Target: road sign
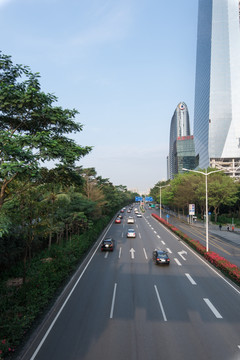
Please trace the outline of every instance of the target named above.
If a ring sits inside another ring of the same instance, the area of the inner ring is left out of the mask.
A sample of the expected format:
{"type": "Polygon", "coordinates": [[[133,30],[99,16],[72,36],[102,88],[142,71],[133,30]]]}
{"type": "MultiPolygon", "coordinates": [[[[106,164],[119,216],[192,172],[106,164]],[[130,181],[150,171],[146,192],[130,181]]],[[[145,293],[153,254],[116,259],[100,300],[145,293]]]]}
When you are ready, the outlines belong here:
{"type": "Polygon", "coordinates": [[[135,200],[135,202],[142,201],[143,199],[143,197],[137,197],[136,195],[135,200]]]}
{"type": "Polygon", "coordinates": [[[189,215],[195,215],[195,204],[189,204],[189,215]]]}
{"type": "Polygon", "coordinates": [[[153,202],[151,201],[153,201],[153,197],[145,197],[145,201],[153,202]]]}

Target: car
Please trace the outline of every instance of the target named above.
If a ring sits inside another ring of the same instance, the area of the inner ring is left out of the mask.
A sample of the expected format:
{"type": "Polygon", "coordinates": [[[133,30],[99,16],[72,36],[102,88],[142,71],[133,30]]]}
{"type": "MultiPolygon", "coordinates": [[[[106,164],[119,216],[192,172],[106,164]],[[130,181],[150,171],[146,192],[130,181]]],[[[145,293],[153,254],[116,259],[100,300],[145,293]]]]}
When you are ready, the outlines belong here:
{"type": "Polygon", "coordinates": [[[118,216],[115,220],[116,225],[117,224],[120,224],[121,222],[121,220],[118,216]]]}
{"type": "Polygon", "coordinates": [[[124,213],[124,209],[121,209],[120,212],[123,213],[124,213]]]}
{"type": "Polygon", "coordinates": [[[131,210],[129,209],[128,208],[127,213],[131,213],[131,210]]]}
{"type": "Polygon", "coordinates": [[[113,251],[114,249],[114,242],[113,238],[107,238],[103,240],[101,244],[101,251],[113,251]]]}
{"type": "Polygon", "coordinates": [[[128,217],[127,222],[129,224],[134,224],[134,218],[132,217],[128,217]]]}
{"type": "Polygon", "coordinates": [[[135,238],[136,236],[135,230],[133,229],[128,229],[127,234],[127,238],[135,238]]]}
{"type": "Polygon", "coordinates": [[[123,218],[123,217],[120,213],[117,217],[121,219],[123,218]]]}
{"type": "Polygon", "coordinates": [[[142,218],[142,214],[138,213],[137,216],[138,218],[142,218]]]}
{"type": "Polygon", "coordinates": [[[159,249],[155,249],[153,252],[153,260],[157,265],[160,264],[164,264],[168,265],[170,264],[170,260],[168,256],[168,253],[166,251],[159,249]]]}

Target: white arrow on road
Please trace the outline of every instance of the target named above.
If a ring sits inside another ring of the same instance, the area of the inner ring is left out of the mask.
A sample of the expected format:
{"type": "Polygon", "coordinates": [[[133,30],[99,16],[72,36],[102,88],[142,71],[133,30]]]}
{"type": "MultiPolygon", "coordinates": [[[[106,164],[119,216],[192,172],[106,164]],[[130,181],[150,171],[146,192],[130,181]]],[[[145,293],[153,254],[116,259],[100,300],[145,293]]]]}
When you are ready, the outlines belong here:
{"type": "Polygon", "coordinates": [[[183,250],[177,253],[183,258],[181,259],[185,260],[187,259],[182,255],[185,254],[187,255],[187,252],[183,250]]]}
{"type": "Polygon", "coordinates": [[[133,258],[134,260],[134,255],[135,251],[132,247],[130,250],[132,260],[133,258]]]}

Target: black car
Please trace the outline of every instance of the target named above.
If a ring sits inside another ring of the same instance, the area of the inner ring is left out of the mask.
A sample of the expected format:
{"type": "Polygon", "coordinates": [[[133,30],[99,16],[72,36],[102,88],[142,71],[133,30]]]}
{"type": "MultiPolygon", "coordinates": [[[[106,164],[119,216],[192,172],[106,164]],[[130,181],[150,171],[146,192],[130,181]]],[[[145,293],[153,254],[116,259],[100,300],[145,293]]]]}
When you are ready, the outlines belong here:
{"type": "Polygon", "coordinates": [[[155,249],[153,252],[153,260],[155,263],[156,264],[164,264],[168,265],[170,264],[170,260],[168,256],[168,253],[166,251],[155,249]]]}
{"type": "Polygon", "coordinates": [[[114,249],[114,240],[111,238],[107,238],[103,240],[101,244],[101,251],[113,251],[114,249]]]}

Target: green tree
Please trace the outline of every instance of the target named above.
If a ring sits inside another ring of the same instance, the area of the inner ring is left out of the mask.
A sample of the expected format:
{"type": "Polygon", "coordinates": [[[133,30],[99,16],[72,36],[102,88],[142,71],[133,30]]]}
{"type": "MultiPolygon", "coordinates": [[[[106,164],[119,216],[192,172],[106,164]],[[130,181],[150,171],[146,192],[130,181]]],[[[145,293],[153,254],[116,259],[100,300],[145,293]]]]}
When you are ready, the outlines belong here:
{"type": "Polygon", "coordinates": [[[238,192],[238,187],[233,178],[221,173],[216,173],[208,176],[208,201],[209,207],[213,207],[215,218],[215,222],[217,222],[217,218],[219,214],[220,206],[225,205],[232,206],[237,202],[238,198],[237,194],[238,192]]]}
{"type": "Polygon", "coordinates": [[[39,73],[32,73],[29,67],[21,65],[14,65],[10,56],[4,55],[0,52],[0,142],[1,146],[0,151],[0,209],[9,195],[8,188],[9,184],[17,177],[24,175],[31,177],[35,177],[40,167],[40,162],[43,162],[52,160],[57,161],[65,167],[72,167],[76,161],[87,154],[91,151],[91,147],[81,147],[65,135],[82,131],[82,125],[74,121],[78,111],[76,110],[63,109],[59,106],[52,106],[58,100],[53,94],[46,94],[40,90],[39,73]]]}

